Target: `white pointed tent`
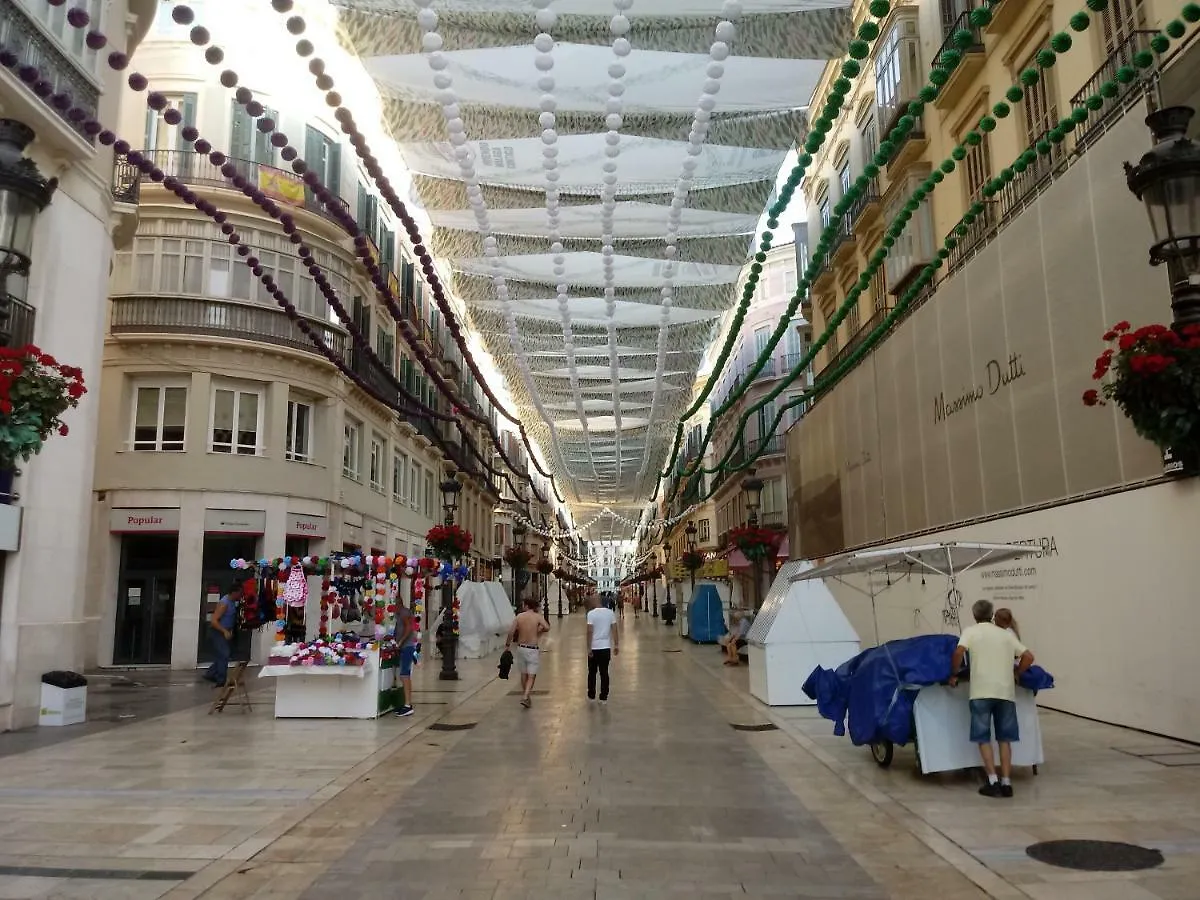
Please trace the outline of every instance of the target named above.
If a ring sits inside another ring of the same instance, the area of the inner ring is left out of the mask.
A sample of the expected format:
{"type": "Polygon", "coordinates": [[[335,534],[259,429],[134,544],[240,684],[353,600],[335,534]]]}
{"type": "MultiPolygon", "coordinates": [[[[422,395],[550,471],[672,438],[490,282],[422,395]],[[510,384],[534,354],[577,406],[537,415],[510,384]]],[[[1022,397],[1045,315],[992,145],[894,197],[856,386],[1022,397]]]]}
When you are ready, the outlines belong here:
{"type": "Polygon", "coordinates": [[[819,580],[792,581],[795,577],[813,568],[809,561],[795,560],[782,564],[747,637],[751,695],[772,706],[811,705],[815,702],[802,693],[802,685],[816,666],[835,668],[861,651],[859,638],[831,591],[819,580]]]}
{"type": "MultiPolygon", "coordinates": [[[[335,0],[346,42],[361,57],[384,97],[384,123],[413,173],[413,193],[435,224],[427,243],[507,383],[522,420],[580,519],[602,502],[635,521],[655,483],[702,357],[724,313],[736,301],[736,285],[785,153],[804,141],[805,109],[828,58],[841,56],[853,31],[847,0],[384,0],[335,0]],[[583,400],[608,400],[611,414],[596,419],[583,400]],[[633,353],[646,376],[624,380],[633,353]]],[[[634,527],[606,522],[600,539],[630,537],[634,527]]]]}

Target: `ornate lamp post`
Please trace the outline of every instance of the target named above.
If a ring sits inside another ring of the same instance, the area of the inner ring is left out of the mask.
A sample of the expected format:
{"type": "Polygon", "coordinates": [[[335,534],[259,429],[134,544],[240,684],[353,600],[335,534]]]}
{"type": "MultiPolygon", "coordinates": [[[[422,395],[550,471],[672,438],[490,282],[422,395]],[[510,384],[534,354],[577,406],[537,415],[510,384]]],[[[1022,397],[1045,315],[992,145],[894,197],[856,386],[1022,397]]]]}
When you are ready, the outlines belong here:
{"type": "MultiPolygon", "coordinates": [[[[664,602],[668,602],[670,598],[670,574],[669,570],[670,552],[670,545],[664,534],[664,538],[662,543],[663,557],[664,602]]],[[[659,611],[657,601],[652,611],[652,615],[655,619],[659,617],[659,611]]]]}
{"type": "MultiPolygon", "coordinates": [[[[694,521],[689,520],[688,524],[685,530],[687,550],[689,554],[693,554],[697,552],[697,528],[694,521]]],[[[693,568],[690,573],[690,589],[693,596],[695,592],[696,570],[693,568]]]]}
{"type": "Polygon", "coordinates": [[[1191,107],[1175,106],[1153,112],[1145,119],[1156,145],[1134,166],[1125,162],[1128,188],[1145,204],[1155,241],[1150,250],[1150,265],[1166,264],[1171,291],[1173,322],[1176,328],[1200,323],[1200,146],[1185,136],[1195,112],[1191,107]]]}
{"type": "MultiPolygon", "coordinates": [[[[741,483],[747,511],[747,523],[749,527],[757,527],[759,522],[758,515],[764,485],[762,479],[756,477],[755,469],[749,469],[747,477],[741,483]]],[[[761,566],[759,560],[751,560],[751,571],[753,587],[754,609],[756,613],[761,605],[761,566]]]]}
{"type": "MultiPolygon", "coordinates": [[[[548,573],[543,572],[540,579],[541,583],[541,589],[543,596],[543,617],[548,621],[550,616],[548,590],[548,573]]],[[[548,541],[544,540],[542,546],[542,561],[549,563],[549,556],[550,546],[548,541]]]]}
{"type": "MultiPolygon", "coordinates": [[[[454,573],[443,576],[441,591],[441,622],[438,627],[438,643],[442,656],[442,668],[439,674],[439,680],[458,680],[459,676],[456,667],[456,659],[458,636],[454,634],[453,611],[454,583],[454,573]]],[[[458,497],[463,485],[456,479],[454,471],[450,471],[440,485],[443,500],[444,522],[446,526],[454,525],[458,503],[458,497]]],[[[447,552],[445,562],[452,566],[454,562],[453,557],[447,552]]]]}
{"type": "MultiPolygon", "coordinates": [[[[519,612],[521,607],[520,597],[521,587],[520,572],[517,567],[512,566],[513,590],[513,599],[514,609],[519,612]]],[[[526,540],[527,530],[524,525],[518,522],[513,528],[514,547],[524,548],[526,540]]]]}

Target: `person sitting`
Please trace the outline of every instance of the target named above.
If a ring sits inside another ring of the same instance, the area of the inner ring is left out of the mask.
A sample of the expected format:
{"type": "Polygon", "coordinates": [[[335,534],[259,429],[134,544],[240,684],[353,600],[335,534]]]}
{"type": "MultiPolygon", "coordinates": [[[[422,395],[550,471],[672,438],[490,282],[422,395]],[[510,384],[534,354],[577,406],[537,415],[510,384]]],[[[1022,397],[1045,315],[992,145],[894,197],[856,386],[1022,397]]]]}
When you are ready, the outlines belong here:
{"type": "Polygon", "coordinates": [[[746,646],[746,639],[750,626],[750,616],[740,611],[733,613],[730,632],[721,639],[721,644],[727,657],[724,664],[728,666],[736,666],[740,664],[739,651],[746,646]]]}

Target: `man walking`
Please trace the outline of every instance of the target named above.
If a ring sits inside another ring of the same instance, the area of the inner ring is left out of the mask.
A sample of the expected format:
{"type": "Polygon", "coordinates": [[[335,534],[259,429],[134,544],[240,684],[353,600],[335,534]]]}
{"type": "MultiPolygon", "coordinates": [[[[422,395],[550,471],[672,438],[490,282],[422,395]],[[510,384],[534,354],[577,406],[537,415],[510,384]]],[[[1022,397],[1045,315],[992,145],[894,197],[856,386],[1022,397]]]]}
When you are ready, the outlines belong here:
{"type": "Polygon", "coordinates": [[[521,675],[523,694],[521,705],[526,708],[531,708],[531,696],[540,665],[540,635],[549,632],[550,627],[539,611],[539,600],[531,597],[524,600],[525,610],[515,617],[506,642],[506,650],[510,649],[512,642],[516,641],[518,646],[516,655],[517,667],[521,675]]]}
{"type": "Polygon", "coordinates": [[[1012,743],[1019,740],[1019,729],[1015,701],[1016,680],[1033,664],[1034,656],[1011,631],[999,627],[992,622],[993,604],[985,599],[973,604],[972,611],[976,623],[963,631],[952,659],[950,684],[955,685],[965,657],[969,653],[969,672],[970,738],[978,747],[989,782],[980,789],[980,794],[990,797],[1012,797],[1011,771],[1012,743]],[[1000,776],[998,781],[991,742],[993,725],[1000,750],[1000,776]]]}
{"type": "Polygon", "coordinates": [[[232,653],[232,643],[238,615],[238,608],[243,599],[243,583],[239,581],[233,583],[226,594],[220,598],[209,619],[209,639],[214,655],[213,661],[202,677],[218,687],[225,686],[227,679],[227,672],[232,653]]]}
{"type": "Polygon", "coordinates": [[[593,599],[586,617],[587,625],[588,670],[587,695],[590,702],[596,700],[596,681],[599,674],[600,686],[600,703],[606,704],[609,698],[610,682],[609,668],[612,656],[619,654],[619,633],[614,612],[606,607],[601,606],[593,599]]]}
{"type": "Polygon", "coordinates": [[[395,635],[399,649],[399,658],[398,677],[404,692],[404,705],[395,711],[398,717],[407,717],[414,714],[411,674],[415,664],[420,636],[416,629],[415,619],[410,609],[402,603],[398,603],[395,627],[395,635]]]}

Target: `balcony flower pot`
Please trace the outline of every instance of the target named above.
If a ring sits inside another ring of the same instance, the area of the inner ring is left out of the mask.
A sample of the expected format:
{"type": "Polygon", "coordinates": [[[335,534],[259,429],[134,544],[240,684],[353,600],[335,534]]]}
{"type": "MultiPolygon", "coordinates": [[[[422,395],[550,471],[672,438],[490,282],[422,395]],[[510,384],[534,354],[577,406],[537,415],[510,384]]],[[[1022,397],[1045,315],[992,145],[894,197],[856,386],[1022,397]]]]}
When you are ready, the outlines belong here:
{"type": "Polygon", "coordinates": [[[1200,473],[1200,326],[1188,325],[1175,330],[1162,325],[1151,325],[1133,330],[1129,323],[1121,321],[1103,335],[1109,345],[1096,360],[1092,378],[1100,385],[1083,393],[1082,400],[1087,407],[1115,403],[1141,437],[1155,444],[1164,453],[1164,472],[1175,475],[1192,475],[1200,473]]]}
{"type": "Polygon", "coordinates": [[[520,572],[528,568],[531,558],[529,551],[523,548],[514,546],[507,549],[504,554],[504,561],[514,570],[520,572]]]}
{"type": "Polygon", "coordinates": [[[67,435],[68,427],[60,418],[67,409],[75,408],[86,391],[82,371],[74,367],[60,364],[52,357],[31,345],[19,348],[0,348],[0,470],[11,471],[19,460],[27,461],[39,451],[52,434],[67,435]]]}
{"type": "Polygon", "coordinates": [[[680,562],[684,569],[689,572],[694,572],[703,567],[705,560],[703,555],[697,551],[685,551],[680,558],[680,562]]]}
{"type": "Polygon", "coordinates": [[[451,560],[462,557],[468,554],[473,543],[473,534],[457,525],[439,525],[430,529],[426,536],[426,542],[436,558],[446,560],[451,560]]]}
{"type": "Polygon", "coordinates": [[[779,547],[783,537],[782,533],[776,530],[754,526],[746,526],[730,530],[729,540],[748,560],[755,561],[773,556],[779,547]]]}

